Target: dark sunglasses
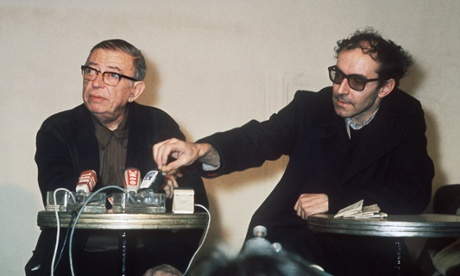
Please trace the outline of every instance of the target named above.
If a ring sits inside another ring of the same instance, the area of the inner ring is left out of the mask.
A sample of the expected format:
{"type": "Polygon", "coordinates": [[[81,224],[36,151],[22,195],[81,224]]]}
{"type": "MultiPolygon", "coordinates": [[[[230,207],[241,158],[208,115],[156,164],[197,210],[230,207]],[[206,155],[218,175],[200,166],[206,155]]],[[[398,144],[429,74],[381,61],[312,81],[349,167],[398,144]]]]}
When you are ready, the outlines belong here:
{"type": "Polygon", "coordinates": [[[332,82],[336,84],[341,84],[343,80],[343,79],[347,79],[348,83],[349,86],[353,89],[357,91],[363,91],[365,88],[367,83],[382,80],[384,79],[379,78],[369,79],[361,75],[358,75],[354,74],[348,75],[344,73],[339,69],[335,66],[331,66],[327,68],[329,72],[329,77],[332,82]]]}

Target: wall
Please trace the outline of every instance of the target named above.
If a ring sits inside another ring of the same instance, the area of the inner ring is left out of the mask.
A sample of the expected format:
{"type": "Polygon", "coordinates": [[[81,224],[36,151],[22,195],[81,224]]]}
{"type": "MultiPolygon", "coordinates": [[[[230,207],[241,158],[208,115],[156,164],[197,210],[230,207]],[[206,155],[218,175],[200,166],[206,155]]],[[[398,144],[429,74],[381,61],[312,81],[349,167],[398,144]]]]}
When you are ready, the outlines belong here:
{"type": "MultiPolygon", "coordinates": [[[[189,140],[195,140],[207,134],[237,126],[251,119],[262,120],[288,103],[297,89],[317,90],[329,84],[326,67],[334,64],[333,49],[336,41],[365,26],[371,25],[412,53],[416,63],[402,87],[420,100],[426,112],[430,153],[436,164],[437,173],[434,182],[434,187],[459,181],[460,137],[459,118],[460,93],[456,90],[460,87],[458,46],[460,42],[459,21],[460,1],[409,0],[405,1],[332,1],[295,0],[223,1],[206,0],[186,1],[124,1],[118,0],[84,1],[14,1],[0,0],[0,85],[2,118],[0,122],[0,207],[0,275],[23,275],[23,266],[31,255],[39,233],[36,223],[36,212],[43,209],[36,180],[37,172],[33,159],[35,150],[35,135],[42,121],[53,113],[81,104],[81,79],[79,67],[85,60],[91,47],[99,41],[110,38],[124,38],[140,48],[148,60],[147,90],[141,99],[142,103],[163,108],[178,121],[189,140]]],[[[205,181],[212,207],[213,221],[207,247],[219,241],[227,242],[236,250],[241,246],[250,217],[278,180],[286,161],[283,157],[260,168],[205,181]]]]}

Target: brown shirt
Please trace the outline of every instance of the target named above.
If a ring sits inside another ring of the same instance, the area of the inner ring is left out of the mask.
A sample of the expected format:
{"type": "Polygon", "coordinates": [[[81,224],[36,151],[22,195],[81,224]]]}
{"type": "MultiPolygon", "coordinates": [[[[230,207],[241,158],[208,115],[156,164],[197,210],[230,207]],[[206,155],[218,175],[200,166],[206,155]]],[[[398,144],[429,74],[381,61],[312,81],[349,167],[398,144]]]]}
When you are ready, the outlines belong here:
{"type": "MultiPolygon", "coordinates": [[[[93,116],[92,116],[95,127],[95,134],[98,141],[99,149],[100,170],[98,178],[98,182],[105,186],[112,185],[123,187],[124,183],[123,177],[125,166],[127,152],[128,136],[128,112],[116,131],[112,131],[110,130],[103,125],[93,116]]],[[[116,235],[109,234],[105,232],[94,232],[89,236],[85,246],[85,250],[96,252],[110,250],[114,250],[118,248],[117,243],[118,239],[116,235]]]]}
{"type": "Polygon", "coordinates": [[[100,182],[103,186],[114,185],[122,187],[124,186],[124,176],[123,176],[125,168],[128,142],[128,111],[126,116],[117,129],[113,131],[110,130],[103,125],[93,116],[93,120],[95,127],[95,134],[98,141],[99,149],[100,170],[98,182],[100,182]]]}

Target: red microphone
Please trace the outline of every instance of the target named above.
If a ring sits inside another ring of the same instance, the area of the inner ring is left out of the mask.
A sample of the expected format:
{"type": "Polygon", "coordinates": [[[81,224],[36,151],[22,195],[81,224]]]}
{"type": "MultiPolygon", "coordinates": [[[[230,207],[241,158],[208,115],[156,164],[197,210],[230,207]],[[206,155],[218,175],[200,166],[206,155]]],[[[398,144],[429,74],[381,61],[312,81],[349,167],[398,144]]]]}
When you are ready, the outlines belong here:
{"type": "Polygon", "coordinates": [[[95,186],[97,182],[97,175],[95,171],[93,170],[86,170],[81,173],[76,187],[76,191],[79,192],[88,193],[92,191],[95,186]]]}
{"type": "Polygon", "coordinates": [[[125,170],[124,175],[124,188],[129,192],[131,192],[136,193],[138,189],[140,182],[140,172],[138,169],[134,168],[129,168],[125,170]]]}

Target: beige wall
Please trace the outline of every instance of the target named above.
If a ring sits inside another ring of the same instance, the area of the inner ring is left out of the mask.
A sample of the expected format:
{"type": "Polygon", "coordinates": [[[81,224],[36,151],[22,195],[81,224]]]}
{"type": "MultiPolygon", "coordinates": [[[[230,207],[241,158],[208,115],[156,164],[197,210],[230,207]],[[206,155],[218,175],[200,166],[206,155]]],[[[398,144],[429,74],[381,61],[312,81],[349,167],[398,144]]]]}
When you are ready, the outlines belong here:
{"type": "MultiPolygon", "coordinates": [[[[36,212],[43,209],[36,180],[37,172],[33,159],[35,148],[35,135],[42,121],[51,114],[81,104],[81,79],[79,67],[84,62],[91,47],[99,41],[110,38],[123,38],[138,46],[148,59],[147,91],[140,102],[162,108],[178,121],[189,140],[195,140],[207,134],[237,126],[253,118],[262,120],[288,103],[297,88],[316,90],[329,85],[326,68],[334,63],[333,48],[337,40],[345,37],[358,28],[371,25],[413,53],[416,64],[402,87],[420,100],[425,108],[428,127],[429,151],[435,162],[437,171],[434,186],[460,181],[460,126],[460,91],[459,23],[460,2],[423,0],[399,1],[328,1],[298,0],[223,1],[207,0],[185,1],[122,1],[118,0],[88,1],[14,1],[0,0],[0,91],[1,95],[0,150],[0,228],[0,275],[23,275],[23,266],[30,257],[39,233],[36,223],[36,212]]],[[[212,208],[213,221],[207,247],[218,241],[228,242],[235,250],[241,246],[250,217],[278,180],[285,162],[284,158],[276,162],[269,162],[261,168],[206,181],[212,208]]]]}

